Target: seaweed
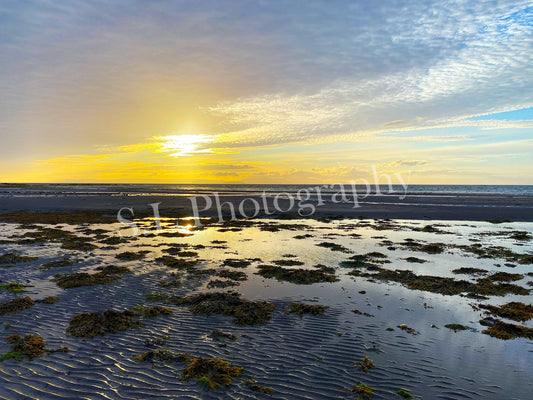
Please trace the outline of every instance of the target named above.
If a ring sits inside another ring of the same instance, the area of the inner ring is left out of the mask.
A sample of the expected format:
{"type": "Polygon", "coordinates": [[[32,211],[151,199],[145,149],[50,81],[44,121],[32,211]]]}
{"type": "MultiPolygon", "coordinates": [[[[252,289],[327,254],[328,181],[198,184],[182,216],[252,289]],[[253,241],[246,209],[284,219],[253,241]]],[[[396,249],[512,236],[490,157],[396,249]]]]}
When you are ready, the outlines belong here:
{"type": "Polygon", "coordinates": [[[46,304],[53,304],[57,302],[58,301],[58,297],[56,296],[48,296],[41,300],[39,300],[35,301],[41,303],[46,304]]]}
{"type": "Polygon", "coordinates": [[[404,399],[416,399],[410,392],[404,389],[400,389],[396,391],[396,394],[400,397],[404,399]]]}
{"type": "Polygon", "coordinates": [[[190,311],[195,314],[210,315],[215,314],[230,315],[234,317],[234,323],[241,325],[251,325],[257,323],[264,323],[271,318],[273,310],[275,309],[275,305],[265,302],[255,302],[242,299],[237,292],[214,292],[212,293],[203,293],[185,296],[186,297],[173,297],[168,299],[166,303],[189,306],[190,311]]]}
{"type": "Polygon", "coordinates": [[[218,330],[212,330],[209,334],[208,336],[216,340],[228,339],[233,341],[237,339],[238,338],[234,335],[230,333],[224,332],[220,330],[216,329],[218,330]]]}
{"type": "Polygon", "coordinates": [[[183,283],[182,282],[181,280],[174,280],[170,281],[163,281],[158,283],[158,286],[163,287],[174,287],[179,286],[183,283]]]}
{"type": "Polygon", "coordinates": [[[34,261],[38,259],[38,257],[26,256],[19,255],[14,252],[10,252],[12,253],[7,253],[0,256],[0,264],[14,264],[22,262],[27,262],[34,261]]]}
{"type": "Polygon", "coordinates": [[[158,361],[168,364],[174,362],[187,363],[191,362],[191,358],[188,354],[180,353],[174,353],[168,350],[158,350],[154,351],[150,351],[145,353],[140,356],[136,356],[135,359],[136,362],[151,362],[153,366],[157,360],[158,361]]]}
{"type": "Polygon", "coordinates": [[[505,272],[497,272],[485,278],[486,280],[494,282],[507,282],[520,280],[524,278],[524,276],[520,274],[513,274],[505,272]]]}
{"type": "Polygon", "coordinates": [[[298,260],[294,260],[283,259],[279,260],[275,260],[271,262],[279,266],[295,266],[304,265],[304,262],[298,260]]]}
{"type": "Polygon", "coordinates": [[[314,236],[310,234],[306,234],[302,235],[297,235],[292,238],[300,240],[310,238],[314,236]]]}
{"type": "Polygon", "coordinates": [[[133,252],[127,251],[118,254],[114,257],[120,260],[125,260],[130,261],[143,259],[149,252],[150,251],[143,250],[143,251],[133,252]]]}
{"type": "Polygon", "coordinates": [[[364,312],[363,312],[359,310],[355,309],[351,311],[357,315],[363,315],[369,317],[375,317],[374,315],[364,312]]]}
{"type": "Polygon", "coordinates": [[[160,306],[156,306],[156,307],[143,308],[142,311],[144,318],[153,318],[162,315],[172,315],[173,313],[174,312],[170,309],[165,307],[160,306]]]}
{"type": "Polygon", "coordinates": [[[130,272],[132,271],[125,267],[117,267],[112,265],[110,266],[100,267],[96,268],[101,271],[93,274],[82,272],[67,274],[57,274],[54,279],[57,285],[65,289],[85,286],[89,286],[109,283],[115,280],[122,278],[122,274],[130,272]]]}
{"type": "Polygon", "coordinates": [[[207,285],[208,288],[223,288],[232,287],[240,285],[240,283],[236,281],[226,280],[215,279],[210,281],[209,281],[207,285]]]}
{"type": "Polygon", "coordinates": [[[145,324],[135,318],[141,314],[139,312],[128,310],[120,312],[113,310],[106,310],[96,313],[91,312],[74,315],[69,321],[69,326],[66,331],[71,335],[76,337],[91,338],[98,336],[102,336],[108,333],[115,333],[129,329],[136,328],[145,324]]]}
{"type": "Polygon", "coordinates": [[[503,259],[509,262],[514,262],[522,265],[533,264],[533,254],[526,254],[516,253],[509,249],[505,248],[501,246],[491,246],[483,247],[479,244],[476,244],[468,246],[467,245],[457,246],[457,248],[465,252],[471,253],[475,255],[481,259],[503,259]]]}
{"type": "Polygon", "coordinates": [[[243,385],[253,391],[264,394],[268,395],[272,395],[276,392],[275,391],[269,387],[260,385],[253,379],[245,379],[247,380],[243,381],[243,385]]]}
{"type": "Polygon", "coordinates": [[[172,268],[189,270],[193,269],[193,267],[199,263],[199,260],[186,260],[180,259],[170,256],[163,256],[155,259],[157,261],[163,264],[168,267],[172,268]]]}
{"type": "Polygon", "coordinates": [[[499,339],[506,340],[514,339],[519,338],[525,338],[533,340],[533,328],[530,328],[518,325],[510,324],[497,320],[494,324],[487,329],[482,331],[483,334],[486,334],[499,339]]]}
{"type": "Polygon", "coordinates": [[[237,268],[244,268],[249,266],[250,264],[251,266],[251,261],[247,260],[231,259],[227,259],[223,261],[223,266],[227,266],[237,268]]]}
{"type": "Polygon", "coordinates": [[[422,259],[415,257],[408,257],[404,259],[410,263],[425,263],[429,261],[422,259]]]}
{"type": "Polygon", "coordinates": [[[367,356],[366,355],[362,361],[356,361],[354,364],[354,366],[358,367],[365,373],[366,373],[371,369],[377,368],[376,367],[373,361],[367,356]]]}
{"type": "Polygon", "coordinates": [[[243,272],[239,271],[232,271],[224,270],[216,274],[220,277],[236,281],[243,281],[247,280],[247,274],[243,272]]]}
{"type": "Polygon", "coordinates": [[[467,267],[460,267],[462,268],[455,269],[451,271],[452,273],[457,274],[468,274],[472,275],[483,274],[487,273],[488,271],[484,269],[467,267]]]}
{"type": "Polygon", "coordinates": [[[304,314],[318,315],[322,315],[325,311],[325,310],[329,308],[328,306],[319,305],[315,305],[300,303],[291,303],[288,310],[285,311],[286,314],[296,314],[300,316],[300,317],[304,314]]]}
{"type": "Polygon", "coordinates": [[[0,356],[0,361],[2,361],[13,358],[18,361],[25,359],[33,360],[35,358],[41,357],[44,353],[49,354],[57,352],[61,352],[65,353],[69,351],[68,347],[52,350],[45,348],[45,344],[44,340],[41,336],[34,334],[26,334],[23,338],[18,334],[7,336],[7,339],[11,345],[11,351],[0,356]]]}
{"type": "Polygon", "coordinates": [[[407,326],[408,325],[402,324],[400,325],[397,326],[397,327],[406,332],[412,335],[418,335],[419,333],[419,332],[412,328],[407,326]]]}
{"type": "Polygon", "coordinates": [[[473,328],[459,324],[453,323],[449,323],[451,324],[446,324],[443,326],[455,332],[467,330],[473,330],[473,328]]]}
{"type": "Polygon", "coordinates": [[[0,284],[0,289],[6,290],[12,293],[19,294],[25,292],[24,287],[26,286],[21,283],[13,282],[12,282],[4,284],[0,284]]]}
{"type": "Polygon", "coordinates": [[[73,265],[74,263],[66,257],[63,257],[59,260],[53,261],[46,263],[42,264],[42,267],[47,269],[54,268],[69,266],[73,265]]]}
{"type": "Polygon", "coordinates": [[[511,319],[516,321],[523,322],[527,321],[533,318],[533,305],[527,305],[521,302],[511,302],[501,306],[485,305],[479,305],[479,307],[486,310],[491,314],[495,316],[511,319]]]}
{"type": "Polygon", "coordinates": [[[390,263],[390,261],[385,259],[387,257],[383,254],[378,252],[373,252],[361,255],[356,255],[352,256],[347,260],[340,263],[341,267],[352,268],[368,268],[366,269],[378,268],[380,264],[390,263]]]}
{"type": "Polygon", "coordinates": [[[316,245],[317,246],[327,248],[333,251],[336,251],[346,253],[350,253],[351,251],[347,248],[341,245],[335,243],[329,242],[322,242],[316,245]]]}
{"type": "Polygon", "coordinates": [[[334,282],[338,281],[335,275],[326,273],[322,270],[296,269],[287,269],[279,266],[263,265],[258,266],[259,271],[254,274],[260,275],[266,278],[275,278],[279,281],[285,281],[297,284],[310,284],[322,282],[334,282]]]}
{"type": "Polygon", "coordinates": [[[16,313],[21,312],[26,309],[32,307],[36,302],[29,297],[23,298],[16,298],[12,300],[5,302],[0,303],[0,316],[8,314],[16,313]]]}
{"type": "Polygon", "coordinates": [[[207,386],[213,390],[217,390],[221,386],[227,387],[233,383],[231,378],[240,376],[243,371],[244,367],[232,367],[229,362],[218,358],[207,358],[199,357],[191,360],[191,361],[182,373],[181,380],[197,379],[198,384],[207,386]]]}
{"type": "Polygon", "coordinates": [[[155,292],[151,292],[146,296],[146,300],[149,301],[158,301],[162,300],[167,299],[168,296],[164,294],[155,292]]]}
{"type": "Polygon", "coordinates": [[[407,270],[397,270],[393,271],[385,269],[378,268],[378,272],[373,274],[356,271],[351,271],[349,275],[371,278],[383,281],[391,281],[398,282],[413,290],[419,290],[443,294],[444,295],[457,295],[463,293],[467,293],[471,296],[486,295],[491,295],[502,296],[508,293],[520,295],[528,295],[530,290],[514,284],[502,283],[495,284],[492,280],[486,278],[480,279],[475,283],[463,280],[456,280],[452,278],[442,277],[427,275],[419,275],[407,270]]]}
{"type": "Polygon", "coordinates": [[[30,360],[40,357],[45,351],[45,345],[44,340],[41,336],[32,334],[26,334],[23,339],[20,335],[12,335],[7,338],[12,347],[11,352],[4,354],[0,357],[1,361],[11,358],[19,359],[26,358],[30,360]]]}
{"type": "Polygon", "coordinates": [[[366,384],[362,383],[357,384],[359,385],[354,385],[351,391],[355,393],[365,400],[371,400],[374,393],[374,389],[370,386],[366,384]]]}

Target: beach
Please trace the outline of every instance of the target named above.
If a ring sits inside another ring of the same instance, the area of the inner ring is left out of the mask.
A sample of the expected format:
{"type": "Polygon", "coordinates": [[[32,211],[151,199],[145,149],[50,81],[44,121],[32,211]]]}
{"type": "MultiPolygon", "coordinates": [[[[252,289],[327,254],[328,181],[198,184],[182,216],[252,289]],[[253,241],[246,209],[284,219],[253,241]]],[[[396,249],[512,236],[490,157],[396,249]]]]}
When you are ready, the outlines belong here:
{"type": "MultiPolygon", "coordinates": [[[[533,388],[533,309],[530,305],[533,282],[533,194],[524,191],[485,193],[411,191],[402,200],[398,194],[370,195],[354,209],[353,202],[333,202],[328,191],[312,216],[300,217],[296,203],[288,210],[297,188],[286,188],[277,205],[288,212],[260,213],[255,219],[232,218],[226,206],[221,220],[215,207],[199,211],[196,227],[191,196],[213,197],[213,188],[176,189],[136,187],[29,187],[3,188],[0,201],[1,313],[0,368],[0,398],[5,399],[141,399],[255,399],[259,398],[292,399],[416,398],[421,399],[526,399],[533,388]],[[45,344],[32,353],[19,344],[28,335],[39,335],[45,344]],[[130,225],[116,219],[121,208],[130,225]],[[160,217],[153,217],[156,202],[160,217]]],[[[225,188],[219,198],[233,203],[237,214],[244,198],[262,199],[258,189],[233,191],[225,188]]],[[[278,188],[265,188],[270,212],[278,188]]]]}

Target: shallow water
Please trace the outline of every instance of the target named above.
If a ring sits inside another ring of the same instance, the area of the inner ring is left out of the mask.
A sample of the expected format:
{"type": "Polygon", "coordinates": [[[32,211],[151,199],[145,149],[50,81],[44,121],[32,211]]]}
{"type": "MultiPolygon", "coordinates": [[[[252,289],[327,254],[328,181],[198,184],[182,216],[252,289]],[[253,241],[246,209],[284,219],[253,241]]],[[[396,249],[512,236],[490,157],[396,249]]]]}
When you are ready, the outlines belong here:
{"type": "MultiPolygon", "coordinates": [[[[532,242],[481,234],[489,232],[533,231],[533,223],[511,223],[495,225],[481,222],[394,221],[393,229],[377,230],[375,221],[346,220],[325,222],[302,220],[255,220],[256,225],[234,232],[219,232],[219,224],[195,232],[179,226],[178,231],[192,233],[187,237],[142,237],[125,241],[116,249],[99,248],[91,252],[69,251],[60,248],[60,243],[21,245],[6,243],[0,244],[0,255],[17,249],[22,255],[39,256],[38,261],[16,264],[14,268],[0,270],[1,280],[32,284],[25,294],[37,300],[55,294],[60,298],[54,305],[38,304],[22,313],[0,316],[4,335],[34,333],[43,336],[48,348],[69,347],[70,353],[55,353],[30,361],[8,360],[0,363],[0,399],[57,398],[110,399],[166,398],[241,399],[268,398],[243,386],[243,380],[250,377],[276,391],[272,399],[353,399],[356,395],[345,392],[361,381],[375,388],[375,399],[397,398],[395,391],[403,387],[421,399],[527,399],[533,389],[533,347],[531,341],[524,339],[504,341],[482,334],[479,322],[483,314],[472,309],[472,304],[487,303],[498,305],[513,301],[531,302],[531,296],[508,295],[483,301],[411,290],[395,283],[372,282],[367,279],[346,275],[351,270],[338,265],[352,255],[377,251],[386,254],[391,263],[382,266],[391,269],[409,269],[416,273],[473,280],[469,275],[454,275],[451,270],[462,267],[482,268],[494,272],[526,273],[533,271],[532,265],[504,266],[505,260],[480,259],[456,249],[439,254],[427,254],[381,244],[386,239],[398,244],[406,238],[459,245],[477,243],[503,246],[519,253],[533,252],[532,242]],[[143,304],[147,293],[162,292],[182,295],[205,290],[210,277],[188,280],[185,272],[180,272],[183,286],[168,288],[158,287],[158,283],[177,271],[155,262],[169,243],[205,245],[205,249],[194,249],[202,260],[198,268],[221,268],[222,260],[229,258],[261,258],[245,269],[223,268],[247,272],[248,279],[235,288],[245,299],[270,301],[278,307],[266,325],[241,326],[233,325],[231,317],[219,315],[205,316],[191,314],[186,307],[169,305],[175,314],[147,320],[144,327],[86,340],[65,335],[69,319],[77,313],[110,309],[121,310],[143,304]],[[149,350],[144,339],[169,337],[164,349],[206,357],[217,356],[245,368],[244,375],[228,388],[210,391],[190,382],[179,381],[183,365],[158,365],[153,369],[149,363],[136,363],[134,357],[149,350]],[[308,268],[320,263],[337,268],[338,282],[300,285],[268,279],[255,274],[258,265],[281,259],[291,253],[308,268]],[[108,284],[66,289],[58,288],[51,279],[57,272],[91,271],[101,264],[128,265],[134,272],[108,284]],[[282,311],[293,301],[330,306],[323,316],[287,315],[282,311]],[[237,341],[226,341],[225,346],[205,336],[215,328],[238,335],[237,341]],[[43,263],[59,259],[64,255],[80,261],[72,266],[48,269],[36,269],[43,263]],[[150,250],[145,259],[137,261],[121,261],[114,257],[118,252],[150,250]],[[377,367],[365,374],[353,365],[368,355],[377,367]],[[331,242],[345,246],[353,253],[344,253],[317,246],[319,242],[331,242]],[[477,330],[454,333],[443,326],[449,323],[461,323],[477,330]],[[413,231],[430,223],[448,234],[413,231]],[[261,230],[260,222],[280,225],[281,231],[271,232],[261,230]],[[404,323],[421,333],[415,337],[396,327],[404,323]],[[405,258],[412,256],[428,260],[423,264],[408,263],[405,258]],[[354,308],[375,316],[354,315],[354,308]],[[313,235],[305,240],[293,238],[303,234],[313,235]],[[213,247],[212,240],[227,241],[213,247]]],[[[0,237],[26,232],[15,224],[0,224],[0,237]]],[[[117,235],[118,224],[89,226],[110,230],[106,237],[117,235]]],[[[150,219],[143,222],[145,231],[157,234],[150,219]]],[[[9,292],[0,291],[0,302],[16,297],[9,292]]],[[[0,340],[0,354],[9,351],[8,341],[0,340]]],[[[175,230],[172,221],[164,225],[164,232],[175,230]]],[[[515,283],[526,287],[528,277],[515,283]]],[[[520,325],[533,327],[532,320],[520,325]]],[[[75,227],[63,226],[74,232],[75,227]]]]}

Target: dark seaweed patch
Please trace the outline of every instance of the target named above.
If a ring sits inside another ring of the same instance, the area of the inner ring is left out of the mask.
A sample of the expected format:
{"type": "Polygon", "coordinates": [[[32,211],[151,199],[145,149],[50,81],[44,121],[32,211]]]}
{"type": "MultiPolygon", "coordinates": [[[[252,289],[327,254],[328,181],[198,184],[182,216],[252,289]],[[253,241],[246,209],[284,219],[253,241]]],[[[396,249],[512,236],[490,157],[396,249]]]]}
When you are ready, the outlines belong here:
{"type": "Polygon", "coordinates": [[[19,255],[13,252],[11,253],[7,253],[0,256],[0,264],[14,264],[22,262],[27,262],[34,261],[38,259],[38,257],[25,256],[19,255]]]}
{"type": "Polygon", "coordinates": [[[486,305],[480,304],[479,307],[486,310],[491,314],[500,317],[510,319],[517,321],[524,322],[529,320],[533,318],[533,305],[527,305],[523,303],[519,302],[511,302],[500,306],[486,305]]]}
{"type": "Polygon", "coordinates": [[[22,311],[33,306],[36,303],[29,297],[24,298],[16,298],[12,300],[5,302],[0,303],[0,316],[3,315],[21,312],[22,311]]]}
{"type": "Polygon", "coordinates": [[[66,331],[71,335],[76,337],[91,338],[109,333],[115,333],[129,329],[136,328],[145,324],[135,318],[141,314],[139,312],[127,310],[122,312],[111,310],[107,310],[96,313],[91,312],[87,313],[78,314],[69,320],[70,324],[66,331]]]}
{"type": "Polygon", "coordinates": [[[288,310],[285,311],[286,314],[296,314],[300,316],[304,314],[319,315],[323,314],[329,307],[321,305],[315,305],[300,303],[291,303],[288,310]]]}
{"type": "Polygon", "coordinates": [[[238,293],[232,292],[227,293],[217,292],[212,293],[203,293],[181,297],[173,297],[168,299],[166,303],[189,306],[189,310],[196,314],[208,315],[217,314],[230,315],[234,317],[234,323],[241,325],[251,325],[257,323],[264,323],[271,318],[273,310],[275,309],[275,305],[265,302],[255,302],[242,299],[238,293]]]}
{"type": "Polygon", "coordinates": [[[483,334],[486,334],[499,339],[506,340],[514,339],[519,338],[525,338],[533,340],[533,328],[528,328],[523,326],[511,324],[506,323],[501,321],[497,321],[494,325],[485,330],[482,331],[483,334]]]}
{"type": "Polygon", "coordinates": [[[258,266],[259,271],[254,274],[260,275],[266,278],[274,278],[280,281],[285,281],[297,284],[310,284],[322,282],[334,282],[339,280],[334,276],[336,275],[329,274],[321,270],[295,269],[287,269],[279,266],[263,265],[258,266]]]}

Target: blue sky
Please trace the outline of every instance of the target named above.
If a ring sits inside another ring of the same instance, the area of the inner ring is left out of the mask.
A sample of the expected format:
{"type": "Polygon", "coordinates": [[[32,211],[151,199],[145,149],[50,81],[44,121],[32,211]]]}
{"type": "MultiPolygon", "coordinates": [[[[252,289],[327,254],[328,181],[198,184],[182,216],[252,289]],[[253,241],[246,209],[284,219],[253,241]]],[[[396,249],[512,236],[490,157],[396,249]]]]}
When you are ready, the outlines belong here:
{"type": "Polygon", "coordinates": [[[300,183],[356,179],[368,173],[371,163],[390,173],[411,165],[415,183],[533,183],[533,56],[533,5],[527,1],[334,1],[80,1],[40,1],[3,1],[0,5],[0,130],[2,134],[0,181],[114,181],[215,182],[223,179],[246,183],[300,183]]]}

